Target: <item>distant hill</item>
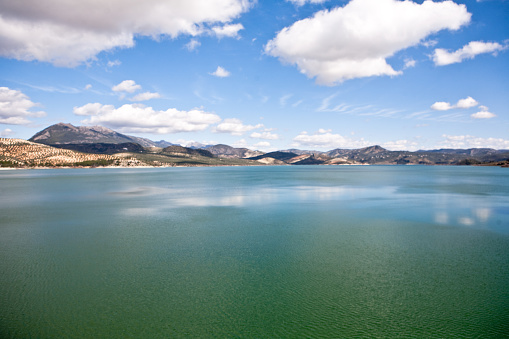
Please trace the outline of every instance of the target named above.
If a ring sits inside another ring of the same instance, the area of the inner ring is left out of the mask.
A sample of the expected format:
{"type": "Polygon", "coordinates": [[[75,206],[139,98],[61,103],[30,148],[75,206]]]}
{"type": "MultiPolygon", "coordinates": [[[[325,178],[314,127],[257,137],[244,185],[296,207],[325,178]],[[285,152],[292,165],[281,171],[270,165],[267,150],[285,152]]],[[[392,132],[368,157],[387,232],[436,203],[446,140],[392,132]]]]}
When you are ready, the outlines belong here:
{"type": "Polygon", "coordinates": [[[212,158],[216,156],[210,152],[211,151],[201,149],[197,149],[189,148],[181,146],[174,145],[164,148],[160,153],[162,154],[188,156],[202,156],[212,158]]]}
{"type": "Polygon", "coordinates": [[[325,152],[313,150],[306,150],[292,149],[288,149],[286,150],[282,150],[282,152],[287,152],[294,153],[300,155],[306,155],[304,154],[313,155],[324,154],[325,152]]]}
{"type": "Polygon", "coordinates": [[[285,152],[277,151],[275,152],[271,152],[261,155],[248,158],[251,160],[260,160],[266,158],[272,158],[277,160],[286,162],[287,161],[298,156],[298,154],[289,152],[285,152]]]}
{"type": "Polygon", "coordinates": [[[221,144],[216,145],[208,146],[202,148],[219,157],[228,158],[249,158],[261,155],[264,153],[259,151],[255,151],[245,148],[235,148],[227,145],[221,144]]]}
{"type": "Polygon", "coordinates": [[[377,145],[356,149],[336,149],[325,152],[293,149],[266,153],[245,148],[237,148],[223,144],[205,146],[197,143],[189,147],[185,147],[173,144],[163,140],[155,142],[148,139],[122,134],[101,126],[74,126],[70,124],[60,123],[51,126],[37,133],[29,140],[35,142],[85,153],[102,154],[108,154],[129,153],[143,160],[154,164],[163,163],[178,164],[185,160],[187,164],[234,164],[309,165],[368,164],[391,165],[399,164],[428,165],[471,165],[493,163],[505,163],[509,158],[509,150],[499,150],[487,148],[453,149],[421,150],[415,152],[405,151],[391,151],[377,145]]]}
{"type": "Polygon", "coordinates": [[[74,126],[71,124],[59,123],[48,127],[32,136],[29,141],[50,145],[73,144],[91,144],[96,143],[111,144],[132,143],[136,143],[144,147],[166,147],[172,144],[163,140],[156,142],[143,138],[125,135],[101,126],[94,126],[90,127],[84,126],[74,126]]]}

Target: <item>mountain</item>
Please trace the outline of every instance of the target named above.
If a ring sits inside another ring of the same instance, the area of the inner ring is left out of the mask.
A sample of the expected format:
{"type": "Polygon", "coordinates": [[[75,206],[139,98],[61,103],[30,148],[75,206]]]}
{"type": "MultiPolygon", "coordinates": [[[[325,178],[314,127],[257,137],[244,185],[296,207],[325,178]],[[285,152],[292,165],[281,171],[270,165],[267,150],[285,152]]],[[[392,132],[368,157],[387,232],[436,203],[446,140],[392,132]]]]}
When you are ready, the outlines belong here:
{"type": "Polygon", "coordinates": [[[270,158],[281,161],[286,162],[289,160],[298,156],[298,154],[289,152],[285,152],[277,151],[275,152],[271,152],[261,155],[248,158],[251,160],[259,160],[267,158],[270,158]]]}
{"type": "Polygon", "coordinates": [[[209,151],[208,150],[198,149],[194,149],[181,146],[173,145],[163,149],[163,150],[159,153],[164,154],[176,156],[201,156],[208,157],[212,158],[216,156],[209,151]]]}
{"type": "Polygon", "coordinates": [[[255,151],[245,148],[235,148],[227,145],[221,144],[217,144],[219,145],[207,146],[204,149],[219,157],[226,158],[249,158],[261,155],[264,153],[259,151],[255,151]]]}
{"type": "Polygon", "coordinates": [[[311,150],[306,150],[292,149],[288,149],[286,150],[281,151],[283,152],[287,152],[294,153],[300,155],[306,155],[304,154],[312,155],[316,155],[325,153],[326,152],[311,150]]]}
{"type": "Polygon", "coordinates": [[[149,139],[125,135],[101,126],[94,126],[90,127],[84,126],[74,126],[71,124],[59,123],[48,127],[32,136],[29,141],[50,145],[73,144],[85,144],[100,143],[109,144],[132,143],[136,143],[144,147],[166,147],[172,144],[162,140],[158,142],[154,142],[149,139]]]}

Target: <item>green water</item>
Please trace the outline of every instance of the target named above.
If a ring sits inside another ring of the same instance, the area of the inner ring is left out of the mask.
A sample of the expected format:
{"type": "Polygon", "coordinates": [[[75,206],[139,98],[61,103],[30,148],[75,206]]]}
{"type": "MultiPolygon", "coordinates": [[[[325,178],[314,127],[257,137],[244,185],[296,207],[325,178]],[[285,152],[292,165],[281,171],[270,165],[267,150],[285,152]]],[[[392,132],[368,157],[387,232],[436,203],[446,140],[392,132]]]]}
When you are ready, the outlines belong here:
{"type": "Polygon", "coordinates": [[[178,168],[158,169],[87,169],[0,171],[0,338],[97,338],[240,337],[253,338],[304,337],[308,338],[341,337],[434,338],[457,337],[501,338],[509,336],[509,170],[500,168],[399,166],[178,168]]]}

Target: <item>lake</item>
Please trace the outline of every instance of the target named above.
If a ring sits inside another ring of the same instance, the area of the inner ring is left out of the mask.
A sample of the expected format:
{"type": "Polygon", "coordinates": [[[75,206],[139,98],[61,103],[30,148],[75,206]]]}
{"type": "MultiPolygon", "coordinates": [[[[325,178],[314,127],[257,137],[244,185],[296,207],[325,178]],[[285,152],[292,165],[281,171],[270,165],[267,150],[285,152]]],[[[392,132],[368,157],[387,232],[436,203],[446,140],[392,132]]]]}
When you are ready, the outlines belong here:
{"type": "Polygon", "coordinates": [[[469,337],[498,338],[509,335],[509,169],[492,167],[404,166],[272,166],[246,167],[114,169],[63,169],[0,171],[0,338],[103,338],[234,337],[257,338],[292,337],[322,338],[327,337],[413,337],[422,338],[469,337]]]}

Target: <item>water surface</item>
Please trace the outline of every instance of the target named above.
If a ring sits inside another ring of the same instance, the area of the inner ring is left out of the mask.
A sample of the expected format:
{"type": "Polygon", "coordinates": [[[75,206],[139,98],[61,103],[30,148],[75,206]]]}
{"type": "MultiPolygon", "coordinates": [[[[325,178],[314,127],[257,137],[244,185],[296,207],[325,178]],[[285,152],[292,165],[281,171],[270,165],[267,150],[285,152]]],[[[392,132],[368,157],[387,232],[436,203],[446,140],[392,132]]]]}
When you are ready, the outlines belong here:
{"type": "Polygon", "coordinates": [[[509,169],[472,167],[377,166],[299,167],[273,167],[181,168],[147,169],[81,169],[0,171],[0,337],[27,338],[93,337],[98,338],[153,337],[437,337],[500,337],[509,334],[509,169]]]}

